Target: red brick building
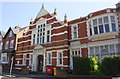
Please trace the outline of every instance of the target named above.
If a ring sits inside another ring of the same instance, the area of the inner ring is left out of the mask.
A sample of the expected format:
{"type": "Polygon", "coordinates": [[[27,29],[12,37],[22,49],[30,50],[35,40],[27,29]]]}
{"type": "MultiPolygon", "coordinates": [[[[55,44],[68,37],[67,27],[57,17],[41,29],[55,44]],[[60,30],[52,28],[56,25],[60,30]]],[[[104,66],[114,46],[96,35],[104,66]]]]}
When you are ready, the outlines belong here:
{"type": "Polygon", "coordinates": [[[25,30],[22,30],[26,28],[21,28],[17,26],[15,27],[10,27],[7,31],[2,40],[2,45],[3,43],[2,48],[1,61],[3,67],[8,68],[10,68],[11,62],[11,58],[14,57],[13,67],[15,64],[15,53],[17,49],[17,43],[18,39],[21,35],[21,33],[25,30]]]}
{"type": "Polygon", "coordinates": [[[101,57],[102,58],[107,55],[120,55],[120,51],[118,49],[120,45],[118,41],[119,36],[119,32],[118,27],[119,29],[120,25],[118,21],[120,21],[120,15],[119,17],[120,11],[120,3],[118,3],[116,8],[109,8],[91,13],[84,17],[80,18],[67,22],[67,18],[66,14],[64,17],[64,21],[57,20],[57,17],[56,8],[52,14],[51,14],[42,6],[41,10],[40,11],[34,20],[31,20],[29,25],[28,28],[18,40],[17,46],[16,57],[15,63],[16,69],[20,69],[24,66],[30,66],[30,70],[33,71],[38,71],[45,72],[47,66],[55,66],[60,67],[73,69],[73,58],[77,56],[82,57],[89,57],[91,56],[98,57],[99,61],[101,61],[101,57]]]}

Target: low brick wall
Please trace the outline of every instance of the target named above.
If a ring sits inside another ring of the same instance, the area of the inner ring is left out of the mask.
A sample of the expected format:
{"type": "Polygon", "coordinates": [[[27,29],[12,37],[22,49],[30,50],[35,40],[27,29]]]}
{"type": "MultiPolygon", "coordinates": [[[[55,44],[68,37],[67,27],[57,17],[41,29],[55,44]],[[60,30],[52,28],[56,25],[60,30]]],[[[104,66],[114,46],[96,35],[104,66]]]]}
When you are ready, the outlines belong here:
{"type": "Polygon", "coordinates": [[[64,69],[56,68],[56,76],[54,77],[63,77],[63,79],[67,78],[72,79],[112,79],[112,77],[110,76],[96,76],[82,75],[78,75],[68,74],[64,69]]]}

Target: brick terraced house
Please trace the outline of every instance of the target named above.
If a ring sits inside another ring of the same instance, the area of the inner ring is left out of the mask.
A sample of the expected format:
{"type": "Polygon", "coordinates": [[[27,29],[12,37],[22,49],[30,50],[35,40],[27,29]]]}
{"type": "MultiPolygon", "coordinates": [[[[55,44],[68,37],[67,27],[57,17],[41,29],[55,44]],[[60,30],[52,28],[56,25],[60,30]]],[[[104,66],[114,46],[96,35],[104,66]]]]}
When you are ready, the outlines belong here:
{"type": "Polygon", "coordinates": [[[5,32],[0,31],[0,64],[1,62],[1,56],[3,43],[3,39],[5,32]]]}
{"type": "Polygon", "coordinates": [[[7,69],[8,68],[9,70],[11,63],[11,58],[14,57],[13,67],[14,65],[15,67],[15,53],[17,49],[17,43],[18,39],[22,34],[23,31],[24,33],[25,28],[21,28],[17,26],[15,27],[10,27],[7,31],[2,40],[2,45],[3,43],[2,48],[1,61],[3,68],[7,69]]]}
{"type": "Polygon", "coordinates": [[[84,17],[80,18],[67,22],[67,18],[66,14],[64,17],[64,21],[60,21],[57,17],[56,9],[55,8],[54,13],[50,14],[44,7],[43,4],[40,11],[34,20],[31,20],[27,30],[26,30],[18,40],[17,45],[16,57],[15,62],[15,67],[16,69],[20,69],[25,66],[29,66],[31,71],[35,71],[46,72],[46,68],[47,66],[51,66],[62,67],[68,69],[68,68],[73,69],[73,58],[78,56],[79,57],[89,57],[91,56],[98,57],[98,58],[100,62],[102,58],[107,55],[111,56],[115,56],[120,55],[120,50],[117,49],[120,48],[120,44],[118,40],[118,38],[120,38],[119,34],[120,24],[120,1],[116,6],[118,7],[116,8],[109,8],[91,13],[84,17]]]}

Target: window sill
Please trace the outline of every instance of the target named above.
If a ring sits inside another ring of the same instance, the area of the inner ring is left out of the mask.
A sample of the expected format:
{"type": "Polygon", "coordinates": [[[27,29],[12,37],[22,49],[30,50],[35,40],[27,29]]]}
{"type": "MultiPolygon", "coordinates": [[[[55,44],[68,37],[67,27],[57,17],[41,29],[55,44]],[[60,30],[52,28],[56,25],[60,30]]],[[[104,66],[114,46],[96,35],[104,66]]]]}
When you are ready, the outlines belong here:
{"type": "Polygon", "coordinates": [[[98,40],[108,39],[111,38],[115,38],[116,35],[118,35],[118,32],[106,32],[108,33],[103,33],[90,36],[89,35],[89,39],[93,41],[98,40]]]}

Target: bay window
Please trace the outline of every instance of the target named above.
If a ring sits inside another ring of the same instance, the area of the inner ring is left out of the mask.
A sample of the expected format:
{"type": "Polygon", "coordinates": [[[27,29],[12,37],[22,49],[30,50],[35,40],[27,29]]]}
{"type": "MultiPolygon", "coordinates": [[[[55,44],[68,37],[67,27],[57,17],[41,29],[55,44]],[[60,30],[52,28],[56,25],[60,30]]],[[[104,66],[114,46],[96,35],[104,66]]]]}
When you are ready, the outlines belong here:
{"type": "Polygon", "coordinates": [[[105,33],[110,32],[116,32],[117,31],[116,26],[117,28],[116,23],[116,21],[115,16],[104,16],[106,17],[102,17],[90,20],[89,22],[88,20],[88,24],[89,28],[88,27],[89,31],[89,36],[94,35],[105,33]]]}

